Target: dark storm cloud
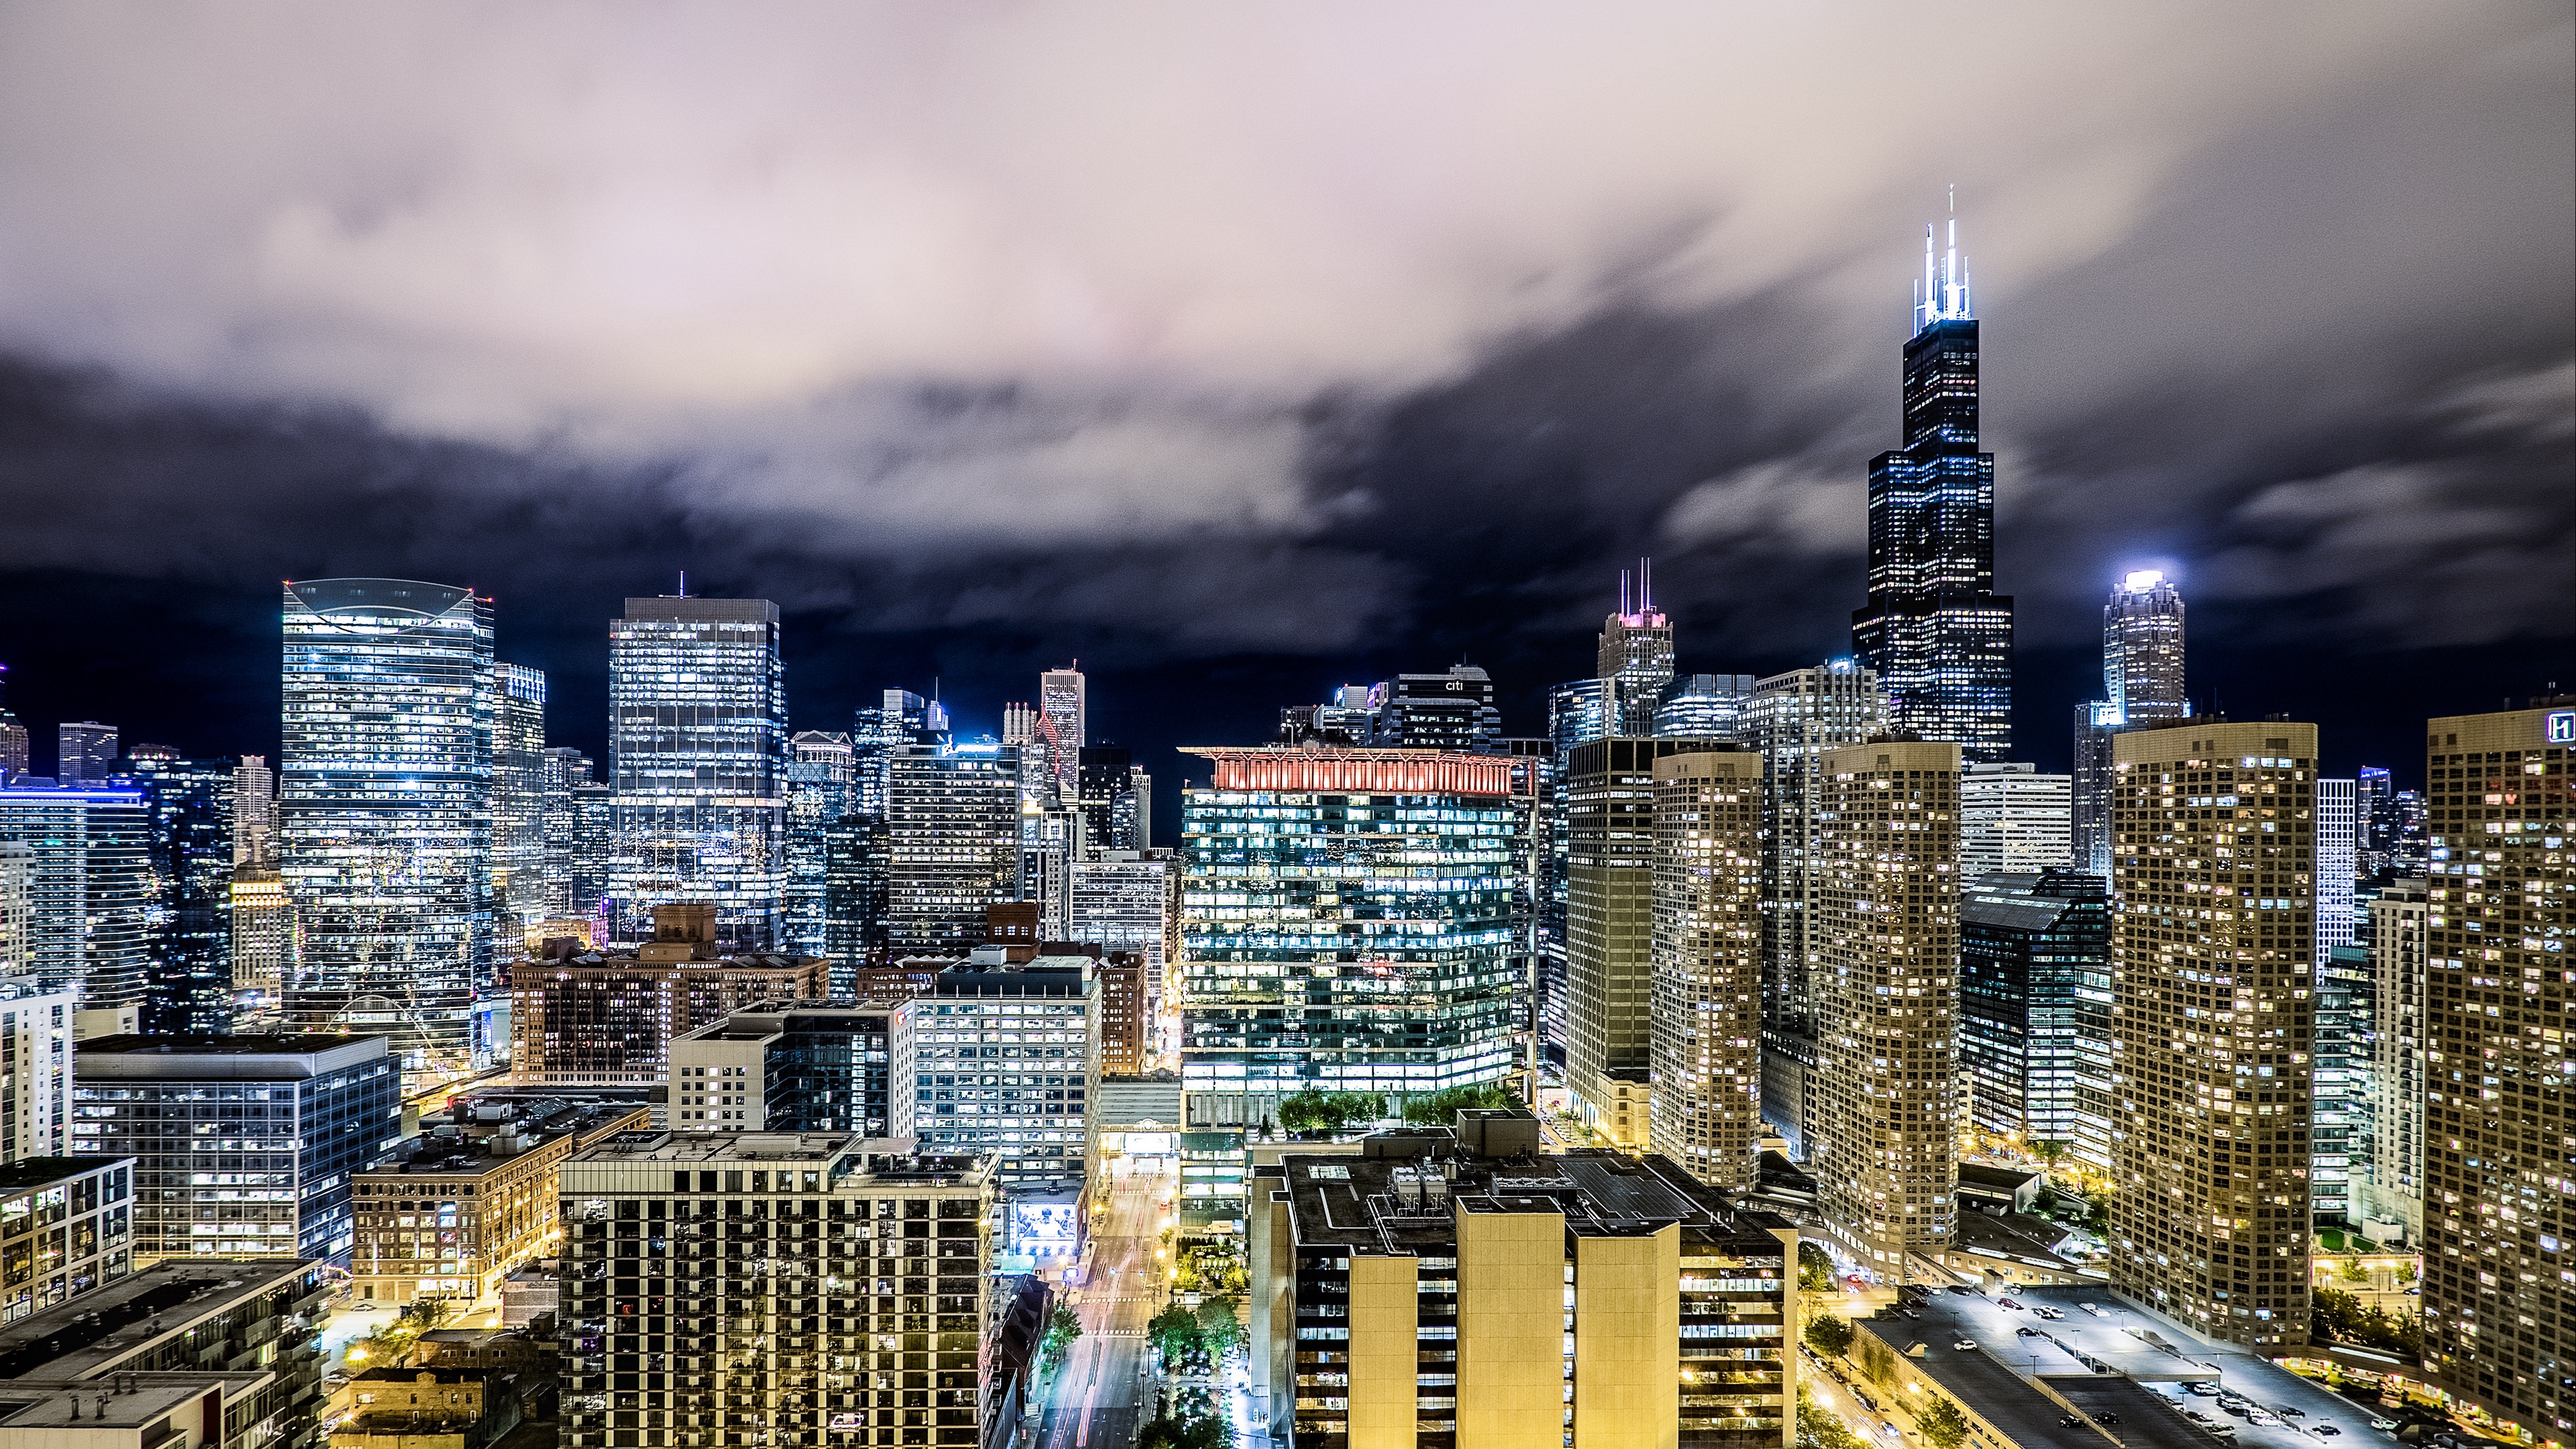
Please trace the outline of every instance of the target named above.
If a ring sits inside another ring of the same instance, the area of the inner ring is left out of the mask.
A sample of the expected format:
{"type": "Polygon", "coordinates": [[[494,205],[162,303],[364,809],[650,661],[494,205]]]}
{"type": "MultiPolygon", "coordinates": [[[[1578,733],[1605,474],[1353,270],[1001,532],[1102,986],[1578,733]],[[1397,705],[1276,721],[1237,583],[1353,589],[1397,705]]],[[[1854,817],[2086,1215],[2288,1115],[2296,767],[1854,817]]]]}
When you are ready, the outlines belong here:
{"type": "Polygon", "coordinates": [[[998,670],[1080,653],[1114,669],[1309,655],[1320,672],[1477,657],[1537,680],[1578,671],[1615,567],[1650,551],[1694,668],[1764,668],[1840,650],[1858,593],[1864,467],[1896,438],[1895,363],[1922,225],[1954,180],[1986,338],[1987,436],[2000,461],[2000,573],[2032,650],[2079,646],[2107,579],[2148,561],[2181,571],[2205,640],[2292,637],[2326,651],[2564,640],[2570,603],[2572,29],[2564,6],[1987,6],[1928,23],[1919,7],[1738,10],[1704,6],[449,6],[416,10],[94,4],[0,13],[0,349],[18,360],[0,380],[0,566],[226,586],[287,573],[409,573],[483,584],[535,631],[593,643],[606,602],[688,567],[704,587],[768,593],[845,649],[849,678],[927,664],[926,638],[998,670]]]}

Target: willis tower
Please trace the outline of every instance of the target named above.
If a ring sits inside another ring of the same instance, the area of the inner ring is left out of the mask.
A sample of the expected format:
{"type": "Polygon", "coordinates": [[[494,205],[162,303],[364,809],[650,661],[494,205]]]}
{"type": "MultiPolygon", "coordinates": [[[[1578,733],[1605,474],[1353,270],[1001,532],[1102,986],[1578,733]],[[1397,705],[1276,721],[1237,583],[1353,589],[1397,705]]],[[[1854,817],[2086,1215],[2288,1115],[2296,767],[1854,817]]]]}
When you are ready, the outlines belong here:
{"type": "Polygon", "coordinates": [[[1913,335],[1904,348],[1904,443],[1872,460],[1869,482],[1869,603],[1853,615],[1854,651],[1886,690],[1892,727],[1930,741],[1957,742],[1967,762],[1998,762],[2010,757],[2012,599],[1993,594],[1993,456],[1978,450],[1978,337],[1967,277],[1958,267],[1954,218],[1946,251],[1936,256],[1932,230],[1927,227],[1924,276],[1915,302],[1913,335]]]}

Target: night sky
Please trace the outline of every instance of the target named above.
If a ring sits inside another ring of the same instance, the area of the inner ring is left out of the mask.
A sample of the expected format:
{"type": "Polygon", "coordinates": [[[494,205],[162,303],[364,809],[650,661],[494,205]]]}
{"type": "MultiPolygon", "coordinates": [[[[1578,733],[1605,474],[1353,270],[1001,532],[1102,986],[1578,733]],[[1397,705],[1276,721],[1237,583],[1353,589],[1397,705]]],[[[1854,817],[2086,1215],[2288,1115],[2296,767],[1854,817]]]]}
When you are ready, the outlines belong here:
{"type": "Polygon", "coordinates": [[[2576,29],[2564,4],[2427,6],[1836,7],[1823,14],[1631,5],[231,8],[93,3],[0,10],[0,658],[45,770],[57,720],[95,718],[200,755],[276,750],[278,580],[365,574],[468,584],[495,597],[501,656],[548,670],[557,741],[604,748],[606,623],[627,593],[760,594],[784,605],[795,726],[838,729],[882,687],[939,688],[970,733],[1072,658],[1091,675],[1093,734],[1135,747],[1172,800],[1176,744],[1254,741],[1333,685],[1471,661],[1501,681],[1509,732],[1538,733],[1546,685],[1585,674],[1622,565],[1650,552],[1686,671],[1766,673],[1844,652],[1862,586],[1866,462],[1897,439],[1898,362],[1924,226],[1956,208],[1983,329],[1985,435],[1999,474],[1998,588],[2018,598],[2017,753],[2063,769],[2071,705],[2097,692],[2101,596],[2129,568],[2173,571],[2190,606],[2192,693],[2204,708],[2318,720],[2329,768],[2420,769],[2420,721],[2576,683],[2576,29]]]}

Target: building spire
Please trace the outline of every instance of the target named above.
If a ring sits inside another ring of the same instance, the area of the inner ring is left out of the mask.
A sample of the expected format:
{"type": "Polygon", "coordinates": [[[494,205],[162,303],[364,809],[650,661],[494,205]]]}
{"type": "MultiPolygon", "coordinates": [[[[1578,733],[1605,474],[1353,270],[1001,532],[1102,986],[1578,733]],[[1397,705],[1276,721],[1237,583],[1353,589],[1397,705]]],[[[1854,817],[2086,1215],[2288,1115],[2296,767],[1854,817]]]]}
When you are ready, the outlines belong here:
{"type": "Polygon", "coordinates": [[[1926,224],[1923,278],[1915,286],[1914,329],[1917,333],[1937,322],[1973,319],[1969,275],[1959,256],[1955,207],[1955,182],[1950,187],[1946,239],[1937,237],[1935,225],[1926,224]]]}

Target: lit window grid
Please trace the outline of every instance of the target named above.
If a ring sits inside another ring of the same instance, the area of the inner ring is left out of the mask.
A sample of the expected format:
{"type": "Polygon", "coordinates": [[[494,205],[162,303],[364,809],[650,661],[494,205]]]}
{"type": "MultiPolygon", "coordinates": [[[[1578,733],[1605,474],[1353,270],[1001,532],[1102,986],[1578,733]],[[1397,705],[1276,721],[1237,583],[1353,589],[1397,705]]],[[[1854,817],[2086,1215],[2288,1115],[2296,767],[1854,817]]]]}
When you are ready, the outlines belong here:
{"type": "Polygon", "coordinates": [[[2117,735],[2113,797],[2115,1009],[2122,1033],[2114,1056],[2123,1111],[2111,1216],[2113,1285],[2210,1335],[2255,1344],[2304,1344],[2308,1333],[2314,942],[2315,802],[2313,725],[2212,723],[2117,735]]]}
{"type": "Polygon", "coordinates": [[[439,616],[392,625],[360,612],[317,613],[290,590],[284,606],[283,706],[277,832],[281,873],[296,904],[301,935],[296,974],[286,991],[288,1020],[300,1026],[329,1029],[359,1011],[393,1032],[398,1052],[460,1058],[470,1045],[470,997],[492,962],[491,817],[494,664],[489,600],[466,594],[439,616]]]}
{"type": "Polygon", "coordinates": [[[1652,1148],[1713,1187],[1739,1191],[1755,1185],[1754,1143],[1760,1131],[1761,782],[1757,755],[1742,755],[1743,778],[1682,775],[1655,781],[1652,968],[1650,1140],[1652,1148]]]}

